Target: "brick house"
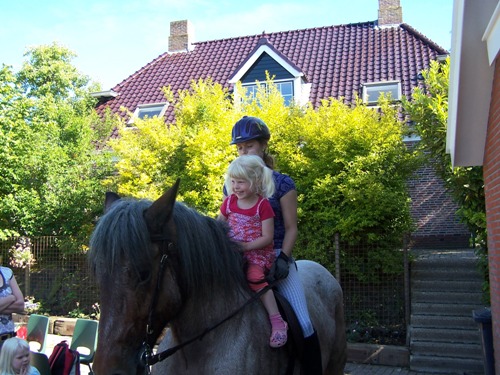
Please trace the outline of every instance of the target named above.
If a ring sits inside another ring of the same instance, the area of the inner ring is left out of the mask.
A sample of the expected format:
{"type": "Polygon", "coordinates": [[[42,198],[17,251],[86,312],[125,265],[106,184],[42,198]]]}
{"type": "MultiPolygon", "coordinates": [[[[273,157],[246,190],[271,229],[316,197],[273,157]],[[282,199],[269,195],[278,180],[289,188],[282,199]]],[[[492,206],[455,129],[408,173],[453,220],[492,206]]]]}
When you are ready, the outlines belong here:
{"type": "MultiPolygon", "coordinates": [[[[192,40],[193,30],[189,21],[171,21],[168,51],[158,57],[108,91],[94,94],[99,97],[98,112],[108,108],[117,114],[122,105],[134,114],[130,118],[156,115],[164,116],[167,122],[174,121],[173,107],[167,104],[160,88],[170,85],[174,92],[188,88],[193,79],[210,78],[232,91],[236,82],[240,81],[249,94],[256,88],[256,81],[266,82],[266,70],[272,75],[286,101],[293,100],[301,104],[311,102],[316,108],[325,97],[343,98],[344,102],[351,103],[359,96],[369,105],[376,104],[380,92],[389,92],[396,101],[402,96],[411,97],[412,90],[419,84],[419,73],[428,67],[431,61],[449,55],[447,51],[402,21],[402,10],[399,0],[379,0],[378,20],[374,21],[261,34],[200,42],[192,40]]],[[[409,184],[410,194],[413,200],[412,211],[417,227],[412,237],[415,246],[467,246],[470,235],[464,225],[459,222],[455,214],[457,208],[446,193],[442,184],[430,168],[423,168],[409,184]]]]}
{"type": "Polygon", "coordinates": [[[500,309],[500,138],[500,0],[484,0],[479,8],[473,0],[454,0],[454,9],[449,100],[449,113],[447,137],[447,151],[451,154],[453,166],[483,166],[483,174],[485,186],[488,244],[488,253],[492,322],[494,352],[496,353],[495,372],[500,375],[500,309]]]}

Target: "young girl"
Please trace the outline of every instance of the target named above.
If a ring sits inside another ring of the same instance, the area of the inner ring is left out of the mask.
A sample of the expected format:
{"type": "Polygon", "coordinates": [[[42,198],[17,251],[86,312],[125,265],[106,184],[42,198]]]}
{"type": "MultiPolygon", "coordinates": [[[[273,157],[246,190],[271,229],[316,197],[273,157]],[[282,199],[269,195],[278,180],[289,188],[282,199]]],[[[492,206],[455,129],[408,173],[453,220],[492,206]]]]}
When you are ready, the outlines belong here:
{"type": "MultiPolygon", "coordinates": [[[[219,219],[229,222],[230,234],[234,240],[239,242],[244,252],[244,258],[248,261],[247,278],[251,289],[256,292],[268,285],[265,279],[265,272],[269,270],[276,257],[273,248],[274,224],[274,212],[267,198],[273,195],[275,188],[271,170],[267,168],[260,157],[253,155],[245,155],[237,158],[230,165],[227,172],[225,184],[228,196],[221,205],[219,219]]],[[[283,346],[287,340],[287,325],[282,318],[277,306],[273,291],[270,289],[260,297],[268,313],[272,329],[270,340],[270,346],[274,348],[283,346]]]]}
{"type": "Polygon", "coordinates": [[[30,348],[27,341],[16,337],[12,337],[4,341],[0,354],[0,375],[40,375],[39,371],[34,367],[30,366],[30,348]]]}

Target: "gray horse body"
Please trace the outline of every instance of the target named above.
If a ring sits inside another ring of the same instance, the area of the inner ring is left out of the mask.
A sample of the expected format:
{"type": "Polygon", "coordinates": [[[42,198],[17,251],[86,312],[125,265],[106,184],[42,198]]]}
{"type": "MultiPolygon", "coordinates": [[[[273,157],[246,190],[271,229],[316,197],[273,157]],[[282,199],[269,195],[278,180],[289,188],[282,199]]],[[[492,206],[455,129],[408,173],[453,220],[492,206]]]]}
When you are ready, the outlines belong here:
{"type": "MultiPolygon", "coordinates": [[[[200,339],[184,347],[175,354],[154,366],[152,370],[152,375],[175,374],[213,374],[222,375],[237,374],[256,375],[267,374],[271,375],[285,374],[288,363],[288,348],[270,349],[269,342],[270,327],[265,310],[258,300],[246,307],[239,313],[200,339]]],[[[322,352],[324,375],[342,375],[346,358],[346,348],[342,290],[336,279],[322,266],[312,261],[300,260],[297,264],[301,280],[305,291],[311,318],[319,336],[322,352]]],[[[174,339],[172,332],[202,332],[207,326],[198,326],[197,321],[205,320],[187,319],[182,315],[170,324],[171,328],[159,346],[158,351],[166,350],[191,337],[188,335],[174,339]]],[[[297,361],[294,374],[300,374],[299,365],[297,361]]],[[[198,312],[201,316],[210,312],[206,310],[198,312]]],[[[228,313],[233,309],[229,308],[225,312],[228,313]]],[[[185,314],[193,313],[188,310],[185,314]]]]}

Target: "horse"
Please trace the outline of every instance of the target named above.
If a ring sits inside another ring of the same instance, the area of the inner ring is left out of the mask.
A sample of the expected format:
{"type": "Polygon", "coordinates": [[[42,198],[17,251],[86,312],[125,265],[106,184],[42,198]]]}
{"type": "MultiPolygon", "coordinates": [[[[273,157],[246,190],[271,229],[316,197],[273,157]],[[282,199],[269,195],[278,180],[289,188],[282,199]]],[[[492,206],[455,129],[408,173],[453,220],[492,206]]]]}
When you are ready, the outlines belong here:
{"type": "MultiPolygon", "coordinates": [[[[92,371],[97,375],[131,375],[156,374],[279,375],[289,373],[290,369],[297,375],[300,367],[288,345],[275,349],[269,347],[270,324],[265,309],[248,286],[243,269],[242,257],[237,245],[228,236],[226,224],[201,213],[181,202],[176,202],[179,180],[155,202],[142,199],[122,198],[113,193],[106,193],[104,214],[100,217],[90,238],[89,264],[100,291],[100,320],[97,346],[92,371]],[[152,349],[162,335],[163,337],[154,355],[152,349]]],[[[334,277],[323,266],[311,261],[301,260],[296,262],[305,291],[311,317],[320,341],[324,375],[343,375],[346,358],[346,341],[342,289],[334,277]]]]}

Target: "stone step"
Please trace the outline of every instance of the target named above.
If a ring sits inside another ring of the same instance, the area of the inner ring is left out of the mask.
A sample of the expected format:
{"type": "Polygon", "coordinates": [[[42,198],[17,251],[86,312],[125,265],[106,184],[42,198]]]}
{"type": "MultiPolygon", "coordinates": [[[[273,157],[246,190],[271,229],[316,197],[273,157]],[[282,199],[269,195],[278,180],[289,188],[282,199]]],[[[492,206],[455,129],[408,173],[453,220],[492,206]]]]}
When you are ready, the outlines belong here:
{"type": "Polygon", "coordinates": [[[454,317],[459,316],[472,318],[472,311],[478,309],[484,306],[477,304],[470,304],[466,303],[460,304],[427,303],[411,303],[411,313],[414,315],[424,315],[447,316],[454,317]]]}
{"type": "Polygon", "coordinates": [[[411,270],[411,279],[414,280],[424,281],[445,282],[478,281],[482,281],[481,277],[477,270],[473,269],[437,269],[430,267],[425,268],[416,270],[411,270]]]}
{"type": "Polygon", "coordinates": [[[473,320],[472,315],[467,317],[461,316],[453,316],[419,315],[412,314],[410,318],[410,329],[415,328],[437,328],[460,329],[479,329],[479,325],[473,320]]]}
{"type": "Polygon", "coordinates": [[[479,375],[484,375],[484,368],[483,361],[478,359],[433,356],[415,355],[410,355],[410,371],[427,372],[434,374],[440,373],[441,374],[456,374],[479,375]]]}
{"type": "Polygon", "coordinates": [[[428,251],[424,251],[426,250],[411,253],[412,261],[413,263],[424,264],[429,262],[436,266],[442,266],[458,264],[465,263],[477,263],[478,258],[472,248],[468,248],[466,249],[446,250],[440,251],[433,249],[428,251]]]}
{"type": "Polygon", "coordinates": [[[482,289],[483,281],[478,277],[477,279],[465,280],[449,280],[446,282],[437,282],[434,280],[430,280],[412,279],[411,288],[412,293],[420,291],[430,291],[453,292],[459,292],[464,291],[477,293],[482,294],[482,289]]]}
{"type": "Polygon", "coordinates": [[[445,292],[429,290],[430,291],[416,291],[412,290],[411,298],[412,302],[417,303],[432,303],[470,305],[480,305],[482,298],[482,293],[478,292],[445,292]]]}
{"type": "Polygon", "coordinates": [[[410,347],[413,343],[421,341],[439,343],[445,345],[449,343],[473,344],[477,344],[481,342],[481,336],[478,329],[463,329],[441,328],[428,328],[412,327],[410,331],[410,347]]]}
{"type": "Polygon", "coordinates": [[[410,266],[411,287],[411,311],[409,331],[410,345],[410,369],[419,372],[431,372],[435,374],[464,374],[471,375],[484,374],[482,352],[481,335],[478,324],[474,320],[472,315],[474,310],[482,308],[482,287],[483,281],[477,267],[477,259],[472,249],[452,251],[435,251],[421,252],[415,257],[410,266]]]}
{"type": "Polygon", "coordinates": [[[463,358],[467,358],[481,360],[482,358],[482,345],[475,343],[466,344],[462,343],[449,343],[445,344],[441,343],[421,341],[423,342],[415,342],[410,346],[411,353],[418,353],[418,355],[463,358]]]}

